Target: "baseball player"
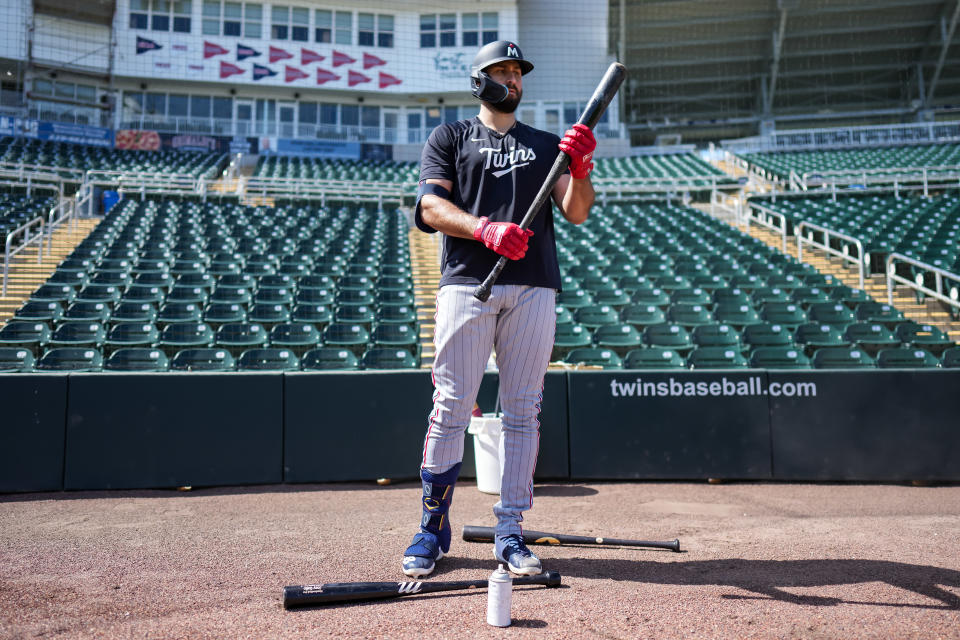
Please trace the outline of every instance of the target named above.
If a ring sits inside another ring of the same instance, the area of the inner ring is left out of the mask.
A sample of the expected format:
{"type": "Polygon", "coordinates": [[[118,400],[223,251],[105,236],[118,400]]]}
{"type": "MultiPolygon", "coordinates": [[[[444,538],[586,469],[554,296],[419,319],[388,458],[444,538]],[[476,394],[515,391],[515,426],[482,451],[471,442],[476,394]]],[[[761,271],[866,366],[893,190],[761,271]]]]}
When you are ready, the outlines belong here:
{"type": "Polygon", "coordinates": [[[561,138],[518,122],[514,113],[522,97],[522,77],[534,69],[513,41],[496,41],[479,49],[471,68],[472,93],[482,102],[478,117],[440,125],[432,132],[423,150],[415,222],[423,232],[443,232],[442,269],[436,313],[433,409],[429,416],[421,467],[423,494],[420,527],[403,556],[402,569],[407,576],[426,576],[434,570],[436,561],[450,550],[451,530],[448,513],[462,459],[465,434],[491,348],[495,350],[499,372],[503,427],[500,447],[501,494],[493,510],[497,520],[494,556],[516,574],[540,574],[541,562],[522,542],[522,513],[532,507],[533,475],[538,450],[540,406],[543,382],[555,335],[555,293],[561,287],[551,202],[547,202],[527,231],[518,226],[543,183],[560,150],[570,156],[569,173],[561,177],[550,195],[567,220],[577,225],[586,220],[595,195],[589,179],[596,142],[590,128],[577,124],[561,138]],[[473,298],[474,288],[483,281],[501,255],[510,259],[486,303],[473,298]]]}

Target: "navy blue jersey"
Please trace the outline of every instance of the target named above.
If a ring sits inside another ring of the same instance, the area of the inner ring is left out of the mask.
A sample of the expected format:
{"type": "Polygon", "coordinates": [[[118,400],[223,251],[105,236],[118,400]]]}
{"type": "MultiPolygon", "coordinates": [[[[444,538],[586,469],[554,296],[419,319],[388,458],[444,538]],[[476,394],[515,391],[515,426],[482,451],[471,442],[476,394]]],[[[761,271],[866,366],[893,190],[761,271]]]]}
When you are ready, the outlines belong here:
{"type": "MultiPolygon", "coordinates": [[[[431,134],[422,152],[420,179],[444,179],[452,182],[451,200],[459,208],[478,217],[486,216],[492,221],[509,221],[519,224],[542,186],[558,154],[559,137],[518,122],[504,135],[487,128],[478,118],[439,125],[431,134]]],[[[508,261],[498,280],[498,284],[526,285],[560,289],[560,275],[556,251],[552,199],[548,199],[530,227],[534,232],[524,259],[508,261]]],[[[490,272],[500,256],[480,242],[444,235],[440,286],[448,284],[480,284],[490,272]]],[[[415,224],[423,231],[436,232],[423,221],[418,208],[415,224]]]]}

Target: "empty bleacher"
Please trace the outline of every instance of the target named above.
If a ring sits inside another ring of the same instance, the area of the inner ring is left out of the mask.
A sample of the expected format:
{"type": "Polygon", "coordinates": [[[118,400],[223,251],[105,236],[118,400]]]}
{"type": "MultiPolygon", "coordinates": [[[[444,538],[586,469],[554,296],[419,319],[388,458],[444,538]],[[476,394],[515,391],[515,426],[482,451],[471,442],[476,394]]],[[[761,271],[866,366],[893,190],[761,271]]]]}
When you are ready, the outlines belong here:
{"type": "Polygon", "coordinates": [[[296,359],[296,368],[415,368],[420,364],[419,331],[413,296],[406,218],[399,211],[377,213],[375,204],[331,203],[324,207],[282,201],[276,208],[242,206],[237,201],[161,200],[122,200],[0,330],[0,347],[28,352],[38,370],[212,370],[289,370],[296,359]]]}

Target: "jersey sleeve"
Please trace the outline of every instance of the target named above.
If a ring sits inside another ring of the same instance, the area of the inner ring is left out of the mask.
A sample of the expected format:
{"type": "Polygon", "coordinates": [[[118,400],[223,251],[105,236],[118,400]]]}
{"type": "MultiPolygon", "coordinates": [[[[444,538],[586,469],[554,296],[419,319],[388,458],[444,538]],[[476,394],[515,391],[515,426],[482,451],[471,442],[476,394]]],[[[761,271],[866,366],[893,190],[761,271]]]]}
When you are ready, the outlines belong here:
{"type": "MultiPolygon", "coordinates": [[[[453,128],[446,125],[440,125],[433,130],[422,151],[420,173],[419,178],[421,182],[428,179],[443,179],[456,183],[455,138],[453,128]]],[[[437,230],[422,221],[420,203],[418,198],[415,209],[415,223],[420,230],[429,233],[433,233],[437,230]]]]}

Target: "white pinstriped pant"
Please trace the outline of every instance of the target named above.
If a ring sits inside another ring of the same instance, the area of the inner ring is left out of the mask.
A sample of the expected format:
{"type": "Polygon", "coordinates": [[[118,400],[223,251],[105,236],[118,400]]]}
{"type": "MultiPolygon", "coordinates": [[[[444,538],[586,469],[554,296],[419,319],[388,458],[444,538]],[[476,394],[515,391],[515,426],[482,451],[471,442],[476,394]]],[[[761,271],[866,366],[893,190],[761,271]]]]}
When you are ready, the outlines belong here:
{"type": "Polygon", "coordinates": [[[465,434],[491,349],[495,349],[498,369],[503,428],[500,446],[501,484],[500,500],[494,507],[499,535],[519,534],[522,512],[532,507],[533,478],[539,443],[539,414],[545,373],[553,346],[555,326],[555,293],[554,289],[516,285],[494,285],[489,299],[484,303],[473,297],[473,285],[448,285],[441,288],[437,297],[435,340],[436,355],[433,367],[434,401],[424,445],[423,468],[438,475],[462,460],[465,434]]]}

